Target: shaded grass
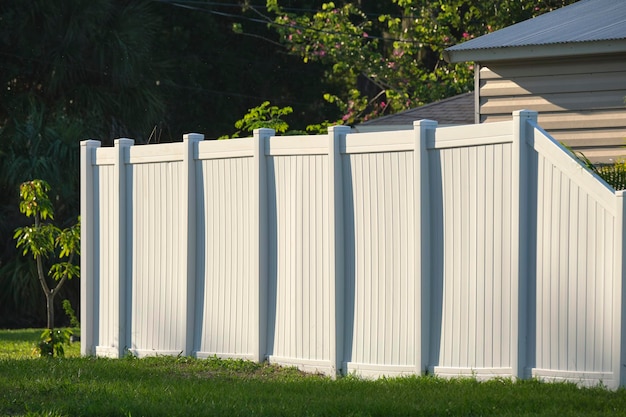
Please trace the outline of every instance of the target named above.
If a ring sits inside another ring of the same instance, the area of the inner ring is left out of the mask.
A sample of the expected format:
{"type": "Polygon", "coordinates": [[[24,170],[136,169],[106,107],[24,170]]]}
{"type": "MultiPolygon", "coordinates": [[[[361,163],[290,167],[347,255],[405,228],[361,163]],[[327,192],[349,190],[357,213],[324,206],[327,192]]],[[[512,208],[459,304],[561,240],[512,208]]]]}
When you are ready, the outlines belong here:
{"type": "MultiPolygon", "coordinates": [[[[611,392],[601,388],[581,389],[571,384],[546,384],[535,381],[496,380],[481,382],[471,379],[446,380],[432,377],[416,377],[368,381],[349,376],[335,381],[320,376],[303,374],[296,370],[237,360],[177,358],[165,357],[138,359],[132,357],[116,360],[98,358],[14,359],[3,356],[0,360],[0,415],[65,417],[74,416],[390,416],[587,416],[626,415],[626,391],[611,392]]],[[[0,351],[4,348],[5,332],[0,332],[0,351]]]]}

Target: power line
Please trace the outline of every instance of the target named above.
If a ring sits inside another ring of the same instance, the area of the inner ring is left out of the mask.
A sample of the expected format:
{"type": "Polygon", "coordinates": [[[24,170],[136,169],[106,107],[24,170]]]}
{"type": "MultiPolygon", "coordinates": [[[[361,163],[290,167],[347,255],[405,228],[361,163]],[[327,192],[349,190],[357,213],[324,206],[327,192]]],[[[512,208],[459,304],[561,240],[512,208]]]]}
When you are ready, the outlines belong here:
{"type": "MultiPolygon", "coordinates": [[[[389,38],[372,35],[365,36],[357,34],[350,34],[345,32],[333,31],[323,29],[308,27],[300,25],[290,25],[278,23],[262,13],[254,6],[248,5],[248,8],[262,17],[262,19],[254,18],[246,16],[193,6],[185,3],[199,3],[187,1],[184,3],[179,0],[153,0],[155,1],[172,5],[178,7],[225,17],[253,22],[278,27],[284,27],[292,29],[297,29],[327,34],[349,36],[357,38],[405,43],[410,44],[421,44],[422,42],[418,40],[407,39],[389,38]]],[[[444,47],[451,45],[446,44],[436,45],[444,47]]],[[[203,5],[208,3],[201,2],[203,5]]]]}
{"type": "MultiPolygon", "coordinates": [[[[245,7],[264,7],[264,5],[257,5],[251,4],[243,5],[240,3],[226,3],[206,1],[196,0],[177,0],[173,1],[169,0],[155,0],[164,3],[171,3],[175,2],[178,3],[195,5],[206,6],[212,6],[228,8],[232,8],[241,9],[245,7]]],[[[316,12],[320,10],[316,9],[308,8],[286,7],[282,7],[282,9],[287,11],[302,12],[316,12]]]]}
{"type": "MultiPolygon", "coordinates": [[[[175,2],[177,3],[204,6],[211,6],[242,9],[245,7],[250,8],[264,8],[266,5],[261,5],[249,4],[243,5],[240,3],[226,3],[206,1],[196,0],[154,0],[165,3],[171,3],[175,2]]],[[[288,7],[281,7],[281,10],[292,12],[302,12],[315,13],[321,11],[318,9],[310,8],[288,7]]],[[[415,18],[418,16],[404,15],[384,14],[394,18],[415,18]]],[[[380,14],[366,12],[362,11],[363,14],[369,17],[378,18],[380,14]]]]}

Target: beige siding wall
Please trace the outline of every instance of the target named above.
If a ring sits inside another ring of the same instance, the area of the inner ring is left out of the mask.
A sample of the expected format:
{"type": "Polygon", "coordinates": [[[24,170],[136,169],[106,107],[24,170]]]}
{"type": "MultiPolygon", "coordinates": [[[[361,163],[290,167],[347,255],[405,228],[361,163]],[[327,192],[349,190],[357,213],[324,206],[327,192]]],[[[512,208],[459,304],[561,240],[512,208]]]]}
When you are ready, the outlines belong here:
{"type": "Polygon", "coordinates": [[[604,160],[626,155],[626,106],[624,100],[626,96],[626,54],[585,58],[556,59],[547,61],[511,62],[492,62],[481,65],[479,76],[479,117],[481,122],[509,120],[512,111],[522,109],[539,111],[539,124],[554,137],[593,159],[604,160]]]}

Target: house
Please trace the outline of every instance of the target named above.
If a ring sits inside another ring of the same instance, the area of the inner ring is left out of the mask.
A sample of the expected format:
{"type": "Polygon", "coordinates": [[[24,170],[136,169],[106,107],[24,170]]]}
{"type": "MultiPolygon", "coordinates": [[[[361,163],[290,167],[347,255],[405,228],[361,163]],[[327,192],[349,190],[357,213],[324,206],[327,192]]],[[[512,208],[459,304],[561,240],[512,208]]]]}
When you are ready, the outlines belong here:
{"type": "Polygon", "coordinates": [[[485,123],[510,119],[512,111],[522,109],[539,111],[539,124],[558,140],[582,152],[592,160],[604,162],[626,156],[626,106],[624,100],[626,93],[626,0],[583,0],[576,3],[449,48],[444,51],[444,58],[451,63],[475,61],[476,123],[485,123]]]}
{"type": "Polygon", "coordinates": [[[366,132],[413,129],[413,121],[417,120],[426,119],[436,120],[440,126],[444,126],[473,124],[475,120],[474,92],[470,92],[461,94],[435,102],[401,112],[380,117],[370,120],[355,126],[353,130],[356,132],[366,132]]]}

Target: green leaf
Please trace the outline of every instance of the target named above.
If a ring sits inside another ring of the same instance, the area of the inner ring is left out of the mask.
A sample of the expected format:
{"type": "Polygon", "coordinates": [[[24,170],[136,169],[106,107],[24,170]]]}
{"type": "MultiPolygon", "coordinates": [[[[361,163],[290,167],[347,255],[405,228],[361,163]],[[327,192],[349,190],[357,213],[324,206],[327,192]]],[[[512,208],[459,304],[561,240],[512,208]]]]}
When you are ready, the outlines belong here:
{"type": "Polygon", "coordinates": [[[56,281],[58,281],[65,277],[68,279],[72,279],[80,275],[80,267],[69,262],[60,262],[53,265],[52,266],[49,271],[49,275],[56,281]]]}

